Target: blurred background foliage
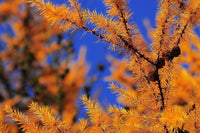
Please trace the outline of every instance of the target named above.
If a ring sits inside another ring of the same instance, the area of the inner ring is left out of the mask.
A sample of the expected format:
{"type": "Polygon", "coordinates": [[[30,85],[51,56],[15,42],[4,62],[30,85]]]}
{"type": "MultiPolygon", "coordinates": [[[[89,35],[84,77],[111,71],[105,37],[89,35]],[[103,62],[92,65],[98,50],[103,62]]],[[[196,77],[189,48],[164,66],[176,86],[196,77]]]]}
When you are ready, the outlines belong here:
{"type": "MultiPolygon", "coordinates": [[[[25,111],[29,102],[33,100],[49,105],[53,106],[60,114],[64,118],[68,115],[67,119],[72,122],[76,120],[79,107],[76,106],[76,101],[79,95],[81,87],[86,92],[89,98],[90,84],[97,81],[96,74],[86,78],[89,68],[89,66],[86,61],[86,48],[82,46],[78,55],[78,59],[74,60],[74,37],[76,33],[64,33],[57,29],[51,28],[49,24],[40,16],[36,15],[27,4],[24,4],[22,0],[7,0],[0,3],[0,21],[2,30],[0,39],[1,43],[0,62],[0,98],[2,106],[7,104],[15,106],[25,111]]],[[[99,66],[99,71],[102,71],[104,67],[103,65],[99,66]]]]}

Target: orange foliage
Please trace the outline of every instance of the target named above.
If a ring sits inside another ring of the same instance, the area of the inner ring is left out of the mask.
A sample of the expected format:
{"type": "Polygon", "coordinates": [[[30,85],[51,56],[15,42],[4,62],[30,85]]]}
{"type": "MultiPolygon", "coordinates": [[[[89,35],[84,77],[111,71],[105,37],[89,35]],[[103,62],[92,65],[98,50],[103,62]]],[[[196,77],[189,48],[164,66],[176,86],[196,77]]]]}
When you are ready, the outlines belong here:
{"type": "MultiPolygon", "coordinates": [[[[18,65],[23,75],[34,81],[37,94],[34,99],[38,102],[32,102],[29,106],[30,112],[25,114],[26,110],[19,111],[9,106],[3,106],[0,110],[0,124],[5,126],[2,131],[9,132],[9,127],[15,125],[3,118],[10,117],[19,124],[22,131],[29,132],[86,132],[97,133],[104,132],[108,133],[123,132],[151,132],[155,133],[158,132],[175,133],[200,132],[200,82],[199,67],[200,49],[199,45],[200,41],[199,35],[193,30],[200,25],[200,0],[159,0],[159,6],[156,21],[156,28],[152,28],[147,24],[149,35],[153,42],[150,47],[145,41],[132,20],[132,15],[127,0],[105,0],[103,1],[107,9],[107,14],[105,15],[82,8],[77,0],[70,0],[68,5],[61,5],[57,6],[49,2],[42,0],[24,0],[33,7],[36,7],[44,18],[40,26],[34,21],[29,8],[21,14],[17,13],[16,9],[8,9],[9,0],[1,5],[2,15],[7,16],[6,12],[16,16],[19,20],[12,25],[17,34],[13,37],[7,36],[2,37],[8,46],[8,50],[0,54],[2,61],[12,60],[12,64],[7,71],[12,71],[18,65]],[[82,102],[86,105],[88,115],[88,119],[81,119],[79,123],[73,121],[77,113],[75,103],[78,96],[78,91],[86,82],[86,75],[88,71],[88,67],[85,60],[86,48],[81,49],[78,61],[69,63],[71,61],[59,63],[59,58],[53,53],[60,50],[64,47],[59,39],[61,35],[60,31],[73,31],[77,29],[81,29],[98,37],[111,45],[115,49],[123,50],[128,57],[120,61],[109,57],[108,59],[112,64],[111,69],[112,75],[105,79],[114,82],[108,87],[118,94],[118,101],[124,107],[110,106],[106,109],[104,109],[87,95],[81,97],[82,102]],[[54,56],[54,61],[51,68],[43,61],[49,53],[54,56]],[[42,70],[42,74],[32,75],[29,67],[35,68],[39,63],[42,70]],[[58,42],[47,47],[45,44],[53,35],[57,35],[58,42]],[[42,105],[41,102],[51,104],[51,107],[42,105]],[[47,26],[46,21],[52,25],[53,29],[47,26]],[[57,100],[50,98],[56,96],[57,100]],[[186,64],[189,68],[182,67],[186,64]],[[30,60],[33,56],[35,60],[30,60]],[[18,63],[17,59],[22,59],[18,63]],[[38,117],[36,121],[34,115],[38,117]],[[52,31],[49,35],[49,30],[52,31]],[[31,49],[29,43],[31,43],[31,49]]],[[[12,93],[9,88],[8,80],[4,71],[0,71],[2,76],[1,80],[5,85],[10,96],[3,98],[6,100],[13,100],[12,93]]],[[[24,82],[18,84],[17,90],[24,87],[24,82]]],[[[16,95],[17,102],[24,97],[16,95]]],[[[21,4],[16,2],[16,6],[21,4]]],[[[7,101],[8,105],[11,103],[7,101]]]]}

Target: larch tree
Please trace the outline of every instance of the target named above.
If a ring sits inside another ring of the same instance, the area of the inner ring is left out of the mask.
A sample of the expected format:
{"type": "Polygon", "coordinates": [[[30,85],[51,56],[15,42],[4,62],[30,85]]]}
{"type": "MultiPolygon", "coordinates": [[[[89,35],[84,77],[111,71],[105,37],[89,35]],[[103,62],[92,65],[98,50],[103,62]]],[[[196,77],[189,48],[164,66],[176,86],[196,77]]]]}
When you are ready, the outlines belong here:
{"type": "MultiPolygon", "coordinates": [[[[179,133],[200,132],[200,59],[200,40],[199,35],[195,32],[195,28],[198,28],[200,23],[200,0],[159,0],[158,12],[156,19],[156,28],[148,28],[149,34],[152,40],[152,44],[147,44],[134,23],[134,17],[129,9],[127,0],[103,0],[106,7],[106,15],[97,13],[96,11],[90,11],[81,7],[80,3],[76,0],[68,0],[68,3],[58,6],[43,0],[24,0],[37,9],[40,13],[53,27],[63,31],[68,31],[81,29],[92,34],[113,48],[113,50],[123,50],[127,56],[125,60],[119,61],[111,58],[113,63],[111,69],[112,75],[105,79],[112,81],[109,88],[118,94],[118,101],[124,105],[124,107],[110,106],[105,110],[95,101],[85,95],[80,98],[87,109],[88,119],[82,119],[78,122],[74,123],[70,123],[67,118],[58,118],[53,108],[33,102],[29,105],[30,111],[39,118],[42,124],[35,122],[31,116],[23,114],[19,111],[6,105],[2,110],[1,117],[7,116],[18,122],[23,131],[28,132],[87,132],[91,133],[96,132],[100,133],[103,132],[109,133],[122,132],[164,132],[168,133],[175,132],[179,133]],[[188,68],[183,67],[183,64],[188,64],[188,68]]],[[[7,123],[2,120],[2,125],[7,123]]],[[[41,81],[47,82],[45,79],[41,81]]]]}

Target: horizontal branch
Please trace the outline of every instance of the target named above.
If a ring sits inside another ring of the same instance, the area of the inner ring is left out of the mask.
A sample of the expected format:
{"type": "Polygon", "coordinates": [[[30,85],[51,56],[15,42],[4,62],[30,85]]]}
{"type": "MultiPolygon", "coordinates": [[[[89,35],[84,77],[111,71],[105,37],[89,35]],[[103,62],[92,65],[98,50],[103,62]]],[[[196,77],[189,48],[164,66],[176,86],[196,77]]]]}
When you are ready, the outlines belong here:
{"type": "MultiPolygon", "coordinates": [[[[130,50],[135,52],[136,53],[142,58],[144,59],[151,64],[155,66],[157,66],[155,65],[157,64],[152,61],[147,57],[131,45],[124,39],[123,39],[121,35],[117,35],[124,43],[126,47],[130,50]]],[[[92,30],[84,26],[80,26],[76,24],[78,23],[73,22],[68,19],[65,19],[65,21],[67,21],[73,24],[78,27],[83,29],[88,32],[89,32],[94,35],[95,35],[101,39],[102,39],[110,43],[110,41],[106,40],[106,39],[103,35],[92,30]]],[[[115,45],[117,45],[121,47],[121,45],[117,44],[115,45]]]]}

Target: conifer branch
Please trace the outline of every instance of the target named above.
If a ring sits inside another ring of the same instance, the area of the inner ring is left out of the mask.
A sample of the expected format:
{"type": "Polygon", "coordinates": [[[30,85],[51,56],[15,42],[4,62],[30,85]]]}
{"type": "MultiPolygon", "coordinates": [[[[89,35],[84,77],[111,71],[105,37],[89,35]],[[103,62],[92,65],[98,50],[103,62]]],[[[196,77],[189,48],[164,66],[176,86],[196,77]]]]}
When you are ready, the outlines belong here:
{"type": "Polygon", "coordinates": [[[71,4],[76,10],[80,19],[80,23],[81,25],[79,26],[84,25],[85,25],[85,23],[83,15],[80,8],[80,5],[79,5],[77,0],[69,0],[69,1],[71,4]]]}
{"type": "Polygon", "coordinates": [[[127,21],[124,16],[124,15],[123,11],[118,7],[120,6],[116,4],[118,11],[119,9],[121,20],[122,18],[122,22],[125,28],[126,32],[126,33],[129,37],[130,40],[131,38],[131,36],[129,31],[131,30],[128,28],[127,21]]]}
{"type": "Polygon", "coordinates": [[[177,41],[176,45],[178,46],[180,43],[181,39],[183,36],[183,35],[185,32],[192,18],[192,15],[197,13],[196,12],[196,11],[200,5],[198,5],[196,9],[195,9],[190,13],[190,17],[186,24],[184,26],[177,41]]]}
{"type": "MultiPolygon", "coordinates": [[[[156,68],[155,75],[157,75],[157,79],[159,91],[160,91],[161,101],[162,105],[160,109],[163,110],[165,108],[165,104],[164,99],[165,101],[163,91],[162,89],[163,89],[161,85],[161,81],[159,73],[159,69],[163,67],[164,66],[160,67],[160,61],[161,57],[160,59],[160,54],[164,39],[163,38],[164,34],[165,35],[166,26],[168,22],[169,16],[168,18],[168,14],[167,12],[167,16],[165,20],[163,25],[162,26],[162,32],[161,30],[162,34],[160,36],[159,46],[159,50],[157,55],[157,59],[156,68]]],[[[168,3],[169,5],[169,1],[167,1],[168,3]]]]}
{"type": "MultiPolygon", "coordinates": [[[[126,40],[121,37],[123,36],[118,35],[127,47],[132,50],[136,53],[141,57],[143,58],[151,64],[155,66],[156,64],[148,58],[143,54],[140,52],[126,41],[126,40]]],[[[122,19],[122,22],[125,28],[126,32],[126,33],[129,37],[129,38],[131,41],[132,44],[132,37],[131,39],[130,29],[128,28],[128,24],[126,19],[125,19],[123,11],[118,7],[120,6],[116,4],[117,8],[118,9],[120,14],[120,18],[122,19]]]]}
{"type": "MultiPolygon", "coordinates": [[[[151,86],[152,89],[152,91],[155,91],[153,89],[153,88],[150,83],[150,82],[149,78],[145,75],[144,77],[146,80],[149,86],[151,86]]],[[[159,100],[157,98],[156,94],[155,93],[155,92],[153,92],[153,95],[155,98],[157,103],[159,100]]]]}
{"type": "MultiPolygon", "coordinates": [[[[155,66],[156,66],[156,64],[143,54],[131,45],[124,39],[123,38],[121,35],[117,35],[124,43],[127,48],[132,51],[134,51],[134,53],[137,53],[140,57],[144,59],[151,64],[155,66]]],[[[102,39],[110,43],[110,41],[106,39],[103,35],[92,30],[84,26],[83,27],[79,27],[81,28],[88,32],[89,32],[95,35],[101,39],[102,39]]],[[[75,24],[77,23],[70,22],[73,24],[77,26],[79,26],[75,24]]],[[[117,45],[123,48],[122,45],[116,44],[117,45]]]]}
{"type": "MultiPolygon", "coordinates": [[[[196,106],[194,103],[187,113],[187,117],[194,109],[195,111],[196,106]]],[[[184,122],[181,129],[184,130],[185,122],[184,122]]]]}
{"type": "Polygon", "coordinates": [[[163,91],[161,85],[160,76],[158,72],[159,68],[158,70],[157,68],[155,72],[158,77],[157,82],[158,82],[158,86],[160,93],[161,98],[161,102],[162,104],[160,109],[163,110],[164,110],[165,106],[165,104],[164,99],[165,101],[163,91]]]}
{"type": "Polygon", "coordinates": [[[185,25],[183,29],[182,28],[182,32],[181,32],[177,42],[176,45],[177,47],[180,43],[181,39],[182,38],[184,33],[185,33],[185,31],[187,28],[189,24],[189,20],[185,25]]]}
{"type": "Polygon", "coordinates": [[[160,54],[162,46],[164,40],[163,37],[165,33],[166,27],[165,27],[168,21],[168,19],[167,17],[163,25],[162,34],[160,36],[161,38],[159,42],[160,45],[159,48],[157,60],[159,60],[160,56],[160,54]]]}
{"type": "MultiPolygon", "coordinates": [[[[48,68],[42,64],[40,69],[40,61],[53,51],[57,52],[62,51],[65,46],[60,46],[61,40],[61,36],[58,37],[58,44],[55,48],[46,50],[46,47],[34,46],[35,42],[45,44],[46,40],[36,33],[32,33],[32,28],[35,32],[35,26],[31,19],[30,22],[25,18],[23,26],[17,25],[13,26],[16,30],[15,47],[10,42],[14,38],[5,38],[6,42],[11,49],[8,54],[3,54],[0,63],[0,79],[6,83],[1,82],[2,87],[13,88],[9,80],[14,76],[7,78],[9,73],[19,69],[16,65],[19,62],[13,61],[11,68],[3,65],[7,60],[11,61],[17,59],[12,57],[14,52],[23,54],[16,57],[22,57],[22,61],[29,61],[29,57],[27,57],[27,51],[33,52],[33,59],[23,70],[25,78],[28,76],[27,82],[34,88],[40,83],[45,86],[50,95],[57,96],[57,100],[58,106],[55,106],[57,101],[35,94],[36,98],[48,104],[53,104],[51,108],[39,105],[41,103],[32,103],[29,107],[30,109],[25,116],[24,111],[20,111],[5,106],[5,115],[2,111],[5,105],[9,104],[13,105],[15,98],[5,99],[3,95],[0,98],[3,106],[0,109],[0,125],[4,126],[4,122],[10,128],[10,121],[5,117],[10,117],[19,124],[20,129],[17,131],[36,132],[59,132],[57,133],[71,132],[163,132],[167,133],[176,132],[182,133],[199,131],[199,96],[200,92],[199,87],[199,63],[194,63],[199,57],[200,48],[198,45],[200,41],[199,36],[194,32],[188,33],[200,23],[200,0],[160,0],[160,9],[157,18],[157,28],[154,30],[149,27],[149,34],[152,38],[153,42],[152,52],[146,50],[146,46],[143,38],[134,31],[136,27],[130,20],[131,14],[129,9],[127,0],[104,0],[104,3],[107,8],[107,15],[98,14],[96,10],[92,12],[81,8],[78,0],[69,0],[69,6],[63,5],[57,6],[45,0],[25,0],[38,9],[43,16],[53,25],[60,29],[69,31],[79,29],[85,32],[89,32],[94,35],[100,40],[124,50],[129,55],[127,60],[123,62],[118,61],[112,62],[113,66],[111,69],[112,75],[108,79],[114,81],[118,82],[124,87],[120,88],[113,84],[109,87],[119,94],[118,102],[122,103],[124,108],[110,106],[106,112],[94,101],[90,100],[88,95],[81,98],[83,103],[87,109],[88,121],[84,120],[79,123],[73,122],[76,111],[74,106],[75,96],[70,94],[77,94],[77,90],[86,82],[85,79],[79,79],[80,75],[85,75],[87,69],[82,69],[85,60],[78,59],[77,64],[69,64],[70,70],[66,70],[66,64],[57,58],[61,53],[56,54],[53,63],[53,69],[49,64],[48,68]],[[183,69],[175,69],[181,64],[173,58],[183,56],[183,63],[190,64],[189,68],[183,69]],[[33,50],[26,46],[26,42],[22,44],[21,39],[27,31],[30,38],[27,42],[33,43],[33,50]],[[197,50],[189,49],[191,45],[195,45],[197,50]],[[26,25],[34,25],[30,30],[27,29],[26,25]],[[181,49],[186,56],[180,55],[181,49]],[[190,104],[193,99],[198,102],[190,104]],[[30,81],[38,77],[42,79],[30,81]],[[191,91],[191,85],[196,89],[191,91]],[[69,98],[63,99],[63,96],[69,96],[69,98]],[[21,28],[25,29],[21,35],[21,28]],[[183,44],[180,50],[179,44],[183,44]],[[39,117],[35,121],[35,115],[39,117]],[[36,72],[36,76],[31,74],[36,72]]],[[[26,80],[20,79],[20,83],[16,88],[26,87],[26,80]]],[[[45,20],[45,37],[48,28],[45,20]]],[[[48,38],[59,33],[55,31],[48,38]]],[[[71,48],[71,43],[65,47],[71,48]]],[[[21,101],[25,103],[22,95],[21,101]]],[[[27,16],[31,16],[28,12],[27,16]]],[[[36,31],[40,30],[36,27],[36,31]]]]}
{"type": "Polygon", "coordinates": [[[151,64],[155,66],[156,66],[156,64],[143,54],[139,51],[137,51],[139,50],[135,48],[131,45],[124,39],[123,40],[122,36],[118,35],[120,39],[124,42],[125,46],[130,50],[139,55],[139,57],[143,58],[144,59],[151,64]]]}
{"type": "MultiPolygon", "coordinates": [[[[91,33],[99,37],[99,38],[104,40],[110,43],[113,43],[111,40],[109,40],[102,34],[90,29],[83,25],[79,23],[78,22],[77,20],[73,20],[70,18],[65,17],[56,15],[56,10],[60,10],[62,9],[67,11],[71,9],[67,8],[64,8],[62,5],[62,8],[57,8],[50,3],[48,3],[49,7],[46,7],[44,1],[42,0],[41,4],[39,1],[40,0],[34,0],[34,3],[33,1],[32,6],[36,6],[41,12],[41,14],[45,15],[47,19],[49,19],[50,20],[52,24],[56,24],[59,20],[57,20],[60,17],[60,21],[64,21],[68,22],[77,27],[79,27],[85,30],[86,31],[91,33]],[[50,12],[51,15],[49,15],[48,16],[48,12],[50,12]],[[54,19],[52,19],[51,16],[52,15],[54,19]],[[52,5],[52,9],[50,8],[52,5]]],[[[126,47],[127,48],[135,53],[137,53],[140,57],[144,59],[151,64],[153,64],[155,66],[156,64],[143,54],[135,48],[128,43],[121,35],[118,35],[118,33],[115,33],[124,43],[126,47]]],[[[123,48],[126,48],[121,45],[115,43],[113,44],[117,45],[123,48]]],[[[128,22],[124,21],[124,24],[127,25],[127,23],[128,22]]],[[[127,32],[128,30],[128,26],[126,26],[127,32]]],[[[32,1],[28,0],[26,1],[30,2],[32,1]]],[[[70,14],[68,12],[68,14],[66,16],[70,14]]],[[[83,14],[84,16],[84,11],[83,14]]],[[[123,17],[125,16],[120,16],[123,17]]],[[[125,21],[125,18],[124,19],[125,21]]]]}

